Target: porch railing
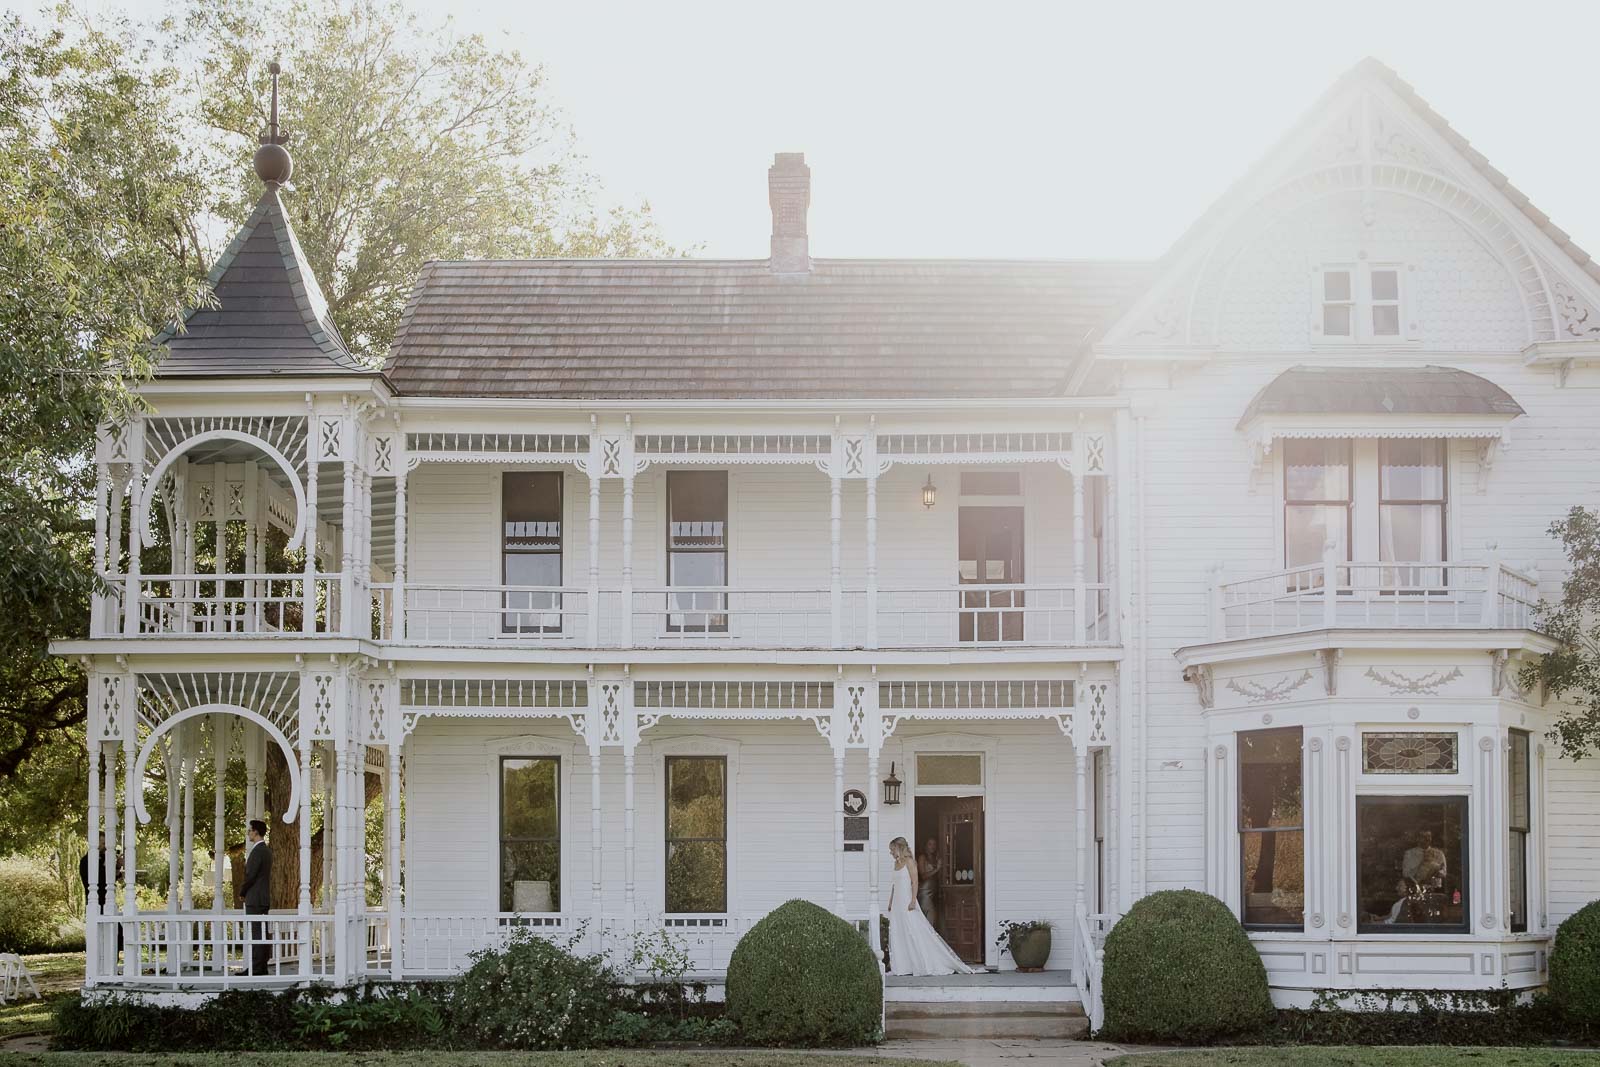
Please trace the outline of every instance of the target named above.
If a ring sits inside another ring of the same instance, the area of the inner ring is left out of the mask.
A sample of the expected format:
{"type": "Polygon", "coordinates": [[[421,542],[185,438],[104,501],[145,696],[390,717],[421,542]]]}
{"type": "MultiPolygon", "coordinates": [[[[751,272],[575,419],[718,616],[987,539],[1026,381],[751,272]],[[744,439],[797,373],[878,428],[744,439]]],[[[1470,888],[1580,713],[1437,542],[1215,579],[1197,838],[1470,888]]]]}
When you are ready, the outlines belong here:
{"type": "Polygon", "coordinates": [[[406,584],[403,613],[397,608],[392,584],[372,584],[374,635],[381,640],[427,645],[520,644],[639,648],[860,648],[1084,646],[1115,644],[1117,638],[1112,590],[1106,583],[1067,583],[827,589],[822,587],[646,587],[624,592],[617,589],[475,585],[406,584]]]}
{"type": "Polygon", "coordinates": [[[1235,581],[1216,581],[1213,587],[1211,632],[1213,640],[1248,638],[1327,628],[1440,628],[1525,629],[1532,626],[1538,602],[1537,578],[1501,563],[1415,562],[1350,562],[1328,559],[1322,563],[1285,569],[1235,581]]]}
{"type": "Polygon", "coordinates": [[[401,918],[401,949],[403,974],[413,976],[457,974],[469,967],[473,953],[501,946],[517,931],[524,930],[539,936],[559,940],[573,935],[578,929],[576,921],[562,913],[521,914],[513,913],[451,913],[423,914],[406,912],[401,918]]]}
{"type": "Polygon", "coordinates": [[[340,631],[341,574],[319,573],[308,581],[304,574],[147,574],[132,580],[126,576],[106,575],[114,591],[107,596],[102,614],[95,618],[101,634],[126,633],[129,590],[136,594],[131,609],[136,613],[132,631],[140,635],[216,635],[333,634],[340,631]]]}
{"type": "Polygon", "coordinates": [[[115,984],[180,988],[227,988],[335,978],[334,916],[277,914],[247,916],[239,913],[143,912],[132,918],[118,915],[96,917],[99,958],[90,961],[94,980],[115,984]],[[262,974],[251,974],[259,951],[262,974]],[[120,930],[122,945],[120,953],[115,950],[120,930]]]}
{"type": "Polygon", "coordinates": [[[1073,977],[1086,1013],[1090,1021],[1091,1033],[1099,1031],[1104,1026],[1103,980],[1105,938],[1117,920],[1117,915],[1104,913],[1089,913],[1080,907],[1075,913],[1073,977]]]}

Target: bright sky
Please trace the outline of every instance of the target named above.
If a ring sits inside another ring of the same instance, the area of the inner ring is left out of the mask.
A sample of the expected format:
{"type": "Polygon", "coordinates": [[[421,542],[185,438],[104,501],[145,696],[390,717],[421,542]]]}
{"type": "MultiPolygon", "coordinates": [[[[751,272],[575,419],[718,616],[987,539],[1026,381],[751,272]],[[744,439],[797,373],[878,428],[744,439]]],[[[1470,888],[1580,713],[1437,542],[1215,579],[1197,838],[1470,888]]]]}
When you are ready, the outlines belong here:
{"type": "MultiPolygon", "coordinates": [[[[707,256],[765,257],[770,229],[764,174],[774,151],[803,151],[812,169],[811,252],[818,256],[1141,258],[1157,256],[1344,71],[1369,53],[1389,64],[1581,245],[1600,256],[1600,139],[1593,130],[1596,91],[1589,46],[1600,37],[1600,4],[1466,0],[1427,4],[1403,0],[1003,3],[658,0],[634,3],[587,0],[454,0],[445,6],[461,29],[494,35],[547,65],[553,92],[572,122],[592,167],[616,200],[650,199],[669,240],[701,244],[707,256]]],[[[160,9],[160,0],[130,0],[135,14],[160,9]]]]}

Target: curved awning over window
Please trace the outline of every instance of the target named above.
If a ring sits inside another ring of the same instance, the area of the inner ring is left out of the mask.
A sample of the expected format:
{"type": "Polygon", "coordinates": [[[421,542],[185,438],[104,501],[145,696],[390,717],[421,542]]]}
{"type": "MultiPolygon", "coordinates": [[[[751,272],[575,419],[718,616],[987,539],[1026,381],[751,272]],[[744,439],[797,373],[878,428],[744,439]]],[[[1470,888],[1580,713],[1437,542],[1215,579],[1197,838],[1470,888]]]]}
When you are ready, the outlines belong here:
{"type": "Polygon", "coordinates": [[[1261,465],[1278,439],[1337,438],[1452,438],[1477,440],[1481,446],[1480,489],[1509,425],[1525,411],[1509,393],[1482,377],[1453,368],[1433,366],[1412,367],[1296,366],[1279,375],[1256,394],[1236,426],[1250,440],[1255,465],[1261,465]]]}
{"type": "Polygon", "coordinates": [[[1453,368],[1433,366],[1410,368],[1296,366],[1279,375],[1256,395],[1237,424],[1242,430],[1258,419],[1273,416],[1369,416],[1392,417],[1400,424],[1405,416],[1452,417],[1482,421],[1486,418],[1508,421],[1525,411],[1508,392],[1482,377],[1453,368]]]}

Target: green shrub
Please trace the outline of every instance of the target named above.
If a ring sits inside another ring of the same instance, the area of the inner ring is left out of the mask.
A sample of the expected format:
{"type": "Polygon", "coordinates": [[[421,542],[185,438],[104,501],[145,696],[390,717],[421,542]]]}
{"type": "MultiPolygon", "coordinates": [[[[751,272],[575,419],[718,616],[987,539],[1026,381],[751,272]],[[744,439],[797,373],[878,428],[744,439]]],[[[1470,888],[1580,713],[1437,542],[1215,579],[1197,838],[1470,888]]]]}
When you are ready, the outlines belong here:
{"type": "Polygon", "coordinates": [[[726,1013],[748,1043],[766,1045],[854,1045],[875,1041],[881,1028],[882,988],[876,960],[865,938],[851,925],[822,908],[802,900],[790,900],[763,918],[742,937],[730,959],[726,982],[726,1013]]]}
{"type": "Polygon", "coordinates": [[[518,931],[503,948],[475,954],[473,966],[457,981],[451,1006],[457,1037],[477,1047],[552,1050],[595,1048],[605,1044],[617,1022],[618,1007],[614,998],[617,979],[599,956],[580,956],[525,931],[518,931]]]}
{"type": "Polygon", "coordinates": [[[1549,958],[1549,987],[1556,1004],[1569,1021],[1581,1027],[1600,1027],[1600,899],[1586,905],[1564,921],[1558,929],[1549,958]]]}
{"type": "Polygon", "coordinates": [[[1237,919],[1220,900],[1194,890],[1160,891],[1137,901],[1106,937],[1104,967],[1105,1036],[1114,1040],[1172,1042],[1204,1042],[1220,1036],[1257,1031],[1274,1020],[1264,965],[1237,919]]]}
{"type": "Polygon", "coordinates": [[[269,1051],[295,1047],[294,1007],[302,999],[327,996],[326,991],[275,993],[258,990],[227,990],[196,1008],[163,1007],[112,994],[86,1002],[76,997],[65,997],[56,1008],[53,1048],[75,1050],[107,1050],[144,1052],[217,1051],[269,1051]]]}
{"type": "Polygon", "coordinates": [[[65,902],[60,882],[43,863],[24,857],[0,858],[0,952],[31,953],[54,950],[59,942],[59,929],[65,917],[65,902]]]}

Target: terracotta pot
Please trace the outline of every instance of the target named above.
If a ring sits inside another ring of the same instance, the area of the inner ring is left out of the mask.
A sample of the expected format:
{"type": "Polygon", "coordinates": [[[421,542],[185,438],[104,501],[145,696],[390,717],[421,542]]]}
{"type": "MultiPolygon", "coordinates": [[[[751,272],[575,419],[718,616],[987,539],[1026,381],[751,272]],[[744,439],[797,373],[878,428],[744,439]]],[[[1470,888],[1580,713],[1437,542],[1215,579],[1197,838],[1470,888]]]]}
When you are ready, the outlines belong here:
{"type": "Polygon", "coordinates": [[[1052,933],[1050,927],[1040,927],[1027,930],[1015,930],[1010,933],[1008,942],[1009,950],[1019,971],[1032,972],[1043,970],[1051,952],[1052,942],[1052,933]]]}

